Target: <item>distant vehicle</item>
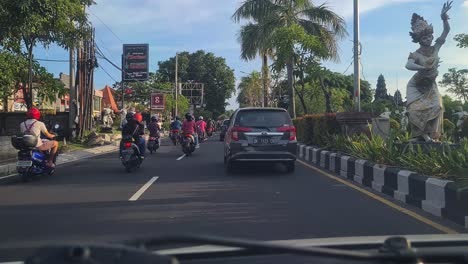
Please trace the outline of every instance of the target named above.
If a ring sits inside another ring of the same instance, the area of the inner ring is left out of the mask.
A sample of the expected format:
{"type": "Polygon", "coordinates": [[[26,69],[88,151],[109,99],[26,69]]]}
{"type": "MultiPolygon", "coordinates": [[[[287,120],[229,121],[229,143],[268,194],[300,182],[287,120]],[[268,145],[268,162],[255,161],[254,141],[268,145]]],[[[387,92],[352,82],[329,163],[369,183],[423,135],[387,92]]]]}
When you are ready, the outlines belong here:
{"type": "Polygon", "coordinates": [[[234,113],[231,121],[226,133],[226,137],[224,145],[224,162],[228,171],[232,170],[234,164],[246,162],[256,162],[279,163],[285,164],[288,172],[293,172],[295,168],[296,153],[297,149],[296,130],[288,113],[285,109],[279,108],[240,108],[234,113]]]}
{"type": "Polygon", "coordinates": [[[225,119],[222,124],[220,130],[220,141],[224,141],[225,139],[226,132],[228,127],[229,127],[229,123],[230,121],[229,119],[225,119]]]}

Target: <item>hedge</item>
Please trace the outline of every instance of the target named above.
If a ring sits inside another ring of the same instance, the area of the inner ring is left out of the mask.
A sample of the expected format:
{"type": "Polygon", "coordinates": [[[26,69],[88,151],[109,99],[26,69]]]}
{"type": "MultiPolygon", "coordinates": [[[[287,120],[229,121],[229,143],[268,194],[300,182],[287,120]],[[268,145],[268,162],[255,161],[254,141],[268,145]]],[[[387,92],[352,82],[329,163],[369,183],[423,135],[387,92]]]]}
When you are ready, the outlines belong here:
{"type": "Polygon", "coordinates": [[[336,118],[336,113],[325,113],[323,114],[318,114],[306,115],[302,117],[296,118],[293,122],[296,128],[298,140],[303,143],[309,145],[313,145],[322,146],[326,144],[330,136],[333,135],[339,134],[341,130],[336,118]]]}

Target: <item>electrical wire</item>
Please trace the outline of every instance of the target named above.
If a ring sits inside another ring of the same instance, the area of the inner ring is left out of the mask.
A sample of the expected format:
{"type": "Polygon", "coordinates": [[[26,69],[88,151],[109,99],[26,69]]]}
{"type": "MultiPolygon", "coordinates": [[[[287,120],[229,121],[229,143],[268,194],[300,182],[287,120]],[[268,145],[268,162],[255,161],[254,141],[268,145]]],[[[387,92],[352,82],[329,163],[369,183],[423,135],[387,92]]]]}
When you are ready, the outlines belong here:
{"type": "Polygon", "coordinates": [[[116,80],[101,64],[98,68],[102,69],[104,72],[105,73],[115,82],[117,83],[120,82],[116,80]]]}
{"type": "Polygon", "coordinates": [[[122,43],[123,43],[122,39],[119,37],[117,35],[104,21],[92,12],[89,9],[88,12],[97,18],[111,33],[122,43]]]}

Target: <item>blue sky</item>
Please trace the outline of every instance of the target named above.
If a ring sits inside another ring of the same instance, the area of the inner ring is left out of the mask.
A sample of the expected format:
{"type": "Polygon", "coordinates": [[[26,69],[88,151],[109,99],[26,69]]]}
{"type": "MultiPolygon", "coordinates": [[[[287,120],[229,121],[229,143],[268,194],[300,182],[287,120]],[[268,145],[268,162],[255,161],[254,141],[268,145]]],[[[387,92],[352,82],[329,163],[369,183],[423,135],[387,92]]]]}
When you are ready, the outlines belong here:
{"type": "MultiPolygon", "coordinates": [[[[195,51],[201,49],[212,52],[218,56],[225,57],[228,65],[235,70],[237,80],[247,72],[260,69],[260,61],[243,62],[239,57],[240,49],[237,40],[237,33],[240,27],[229,18],[236,8],[241,4],[242,0],[104,0],[96,0],[97,4],[89,9],[89,17],[96,29],[96,41],[108,58],[119,64],[123,44],[142,43],[150,43],[150,71],[157,70],[157,62],[174,56],[177,51],[195,51]]],[[[377,78],[380,73],[385,75],[389,92],[393,93],[399,87],[404,97],[407,83],[413,73],[404,68],[408,54],[418,48],[417,44],[412,43],[409,35],[411,14],[415,12],[423,16],[434,26],[435,36],[439,36],[443,28],[439,13],[444,2],[440,0],[361,0],[361,33],[363,77],[375,87],[377,78]]],[[[440,50],[440,57],[443,62],[439,70],[442,76],[449,67],[468,68],[468,49],[457,48],[453,36],[459,33],[468,33],[468,0],[455,0],[450,14],[451,32],[444,47],[440,50]]],[[[312,3],[319,4],[325,2],[337,13],[346,18],[349,36],[340,43],[340,55],[341,59],[339,63],[325,62],[326,66],[335,71],[344,73],[352,61],[352,0],[317,0],[312,3]]],[[[105,61],[100,60],[101,67],[95,71],[95,86],[99,89],[120,79],[120,73],[105,61]],[[107,76],[105,69],[112,77],[107,76]]],[[[37,48],[35,54],[36,58],[51,59],[68,59],[68,53],[60,48],[52,46],[48,49],[37,48]]],[[[68,64],[57,62],[43,62],[41,63],[57,76],[61,72],[68,73],[68,64]]],[[[229,108],[237,108],[234,95],[229,101],[229,108]]],[[[353,71],[352,66],[346,71],[347,75],[353,71]]],[[[440,88],[443,94],[445,89],[440,88]]]]}

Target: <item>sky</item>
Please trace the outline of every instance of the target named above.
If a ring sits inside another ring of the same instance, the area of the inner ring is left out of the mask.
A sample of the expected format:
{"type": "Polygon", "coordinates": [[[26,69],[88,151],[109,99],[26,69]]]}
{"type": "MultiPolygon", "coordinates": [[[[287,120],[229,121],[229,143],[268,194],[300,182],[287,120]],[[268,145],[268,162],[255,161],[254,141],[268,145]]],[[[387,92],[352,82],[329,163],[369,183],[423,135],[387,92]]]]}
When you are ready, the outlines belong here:
{"type": "MultiPolygon", "coordinates": [[[[150,47],[150,71],[157,71],[157,62],[175,56],[176,52],[204,50],[225,58],[228,66],[233,69],[237,80],[253,70],[260,71],[261,60],[246,61],[240,60],[240,47],[237,38],[240,25],[232,21],[231,15],[244,0],[96,0],[96,5],[88,9],[88,16],[96,30],[96,43],[110,60],[119,65],[122,52],[122,44],[148,43],[150,47]]],[[[362,78],[370,82],[374,89],[380,73],[385,76],[388,92],[393,94],[398,88],[405,97],[407,83],[414,73],[404,69],[409,53],[417,49],[418,45],[412,42],[409,35],[411,15],[417,13],[433,24],[436,39],[442,32],[442,22],[440,18],[440,11],[444,2],[440,0],[360,0],[360,35],[362,47],[362,78]]],[[[452,9],[449,13],[451,30],[446,42],[439,54],[442,60],[439,77],[450,68],[468,68],[468,49],[457,48],[453,36],[460,33],[468,33],[468,0],[454,0],[452,9]]],[[[325,66],[334,71],[351,75],[353,70],[352,61],[353,11],[352,0],[312,0],[314,4],[326,4],[334,11],[346,20],[349,36],[340,41],[340,62],[324,62],[325,66]]],[[[95,88],[99,89],[120,80],[120,72],[104,60],[99,60],[100,67],[95,71],[95,88]]],[[[55,46],[46,49],[38,47],[35,52],[36,59],[68,60],[68,52],[55,46]]],[[[68,62],[40,62],[57,76],[61,72],[68,73],[68,62]]],[[[228,109],[238,108],[234,95],[229,101],[228,109]]],[[[438,87],[444,95],[445,88],[438,87]]]]}

